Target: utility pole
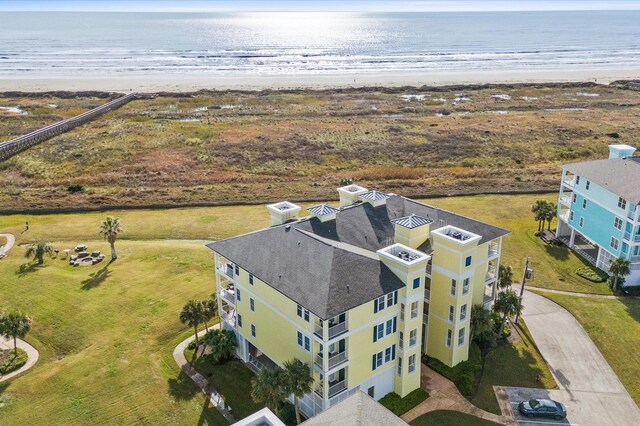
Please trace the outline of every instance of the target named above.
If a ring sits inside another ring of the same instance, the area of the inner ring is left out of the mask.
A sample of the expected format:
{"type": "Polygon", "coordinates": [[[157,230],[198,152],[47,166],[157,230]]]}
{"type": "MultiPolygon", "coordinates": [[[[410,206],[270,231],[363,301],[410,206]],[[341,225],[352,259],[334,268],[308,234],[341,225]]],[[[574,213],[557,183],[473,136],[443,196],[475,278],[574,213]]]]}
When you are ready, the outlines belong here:
{"type": "MultiPolygon", "coordinates": [[[[529,258],[527,255],[525,262],[525,266],[522,281],[522,285],[520,291],[520,300],[522,304],[522,302],[525,286],[526,279],[531,277],[532,272],[529,268],[529,258]]],[[[517,326],[520,314],[519,312],[518,312],[514,322],[517,326]]]]}

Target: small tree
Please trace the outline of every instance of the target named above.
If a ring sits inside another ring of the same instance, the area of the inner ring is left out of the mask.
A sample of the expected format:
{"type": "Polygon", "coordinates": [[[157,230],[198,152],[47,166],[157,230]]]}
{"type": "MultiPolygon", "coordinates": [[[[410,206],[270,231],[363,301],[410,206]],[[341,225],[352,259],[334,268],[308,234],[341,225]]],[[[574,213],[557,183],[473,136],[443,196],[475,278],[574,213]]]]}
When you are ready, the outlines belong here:
{"type": "Polygon", "coordinates": [[[212,363],[217,364],[230,358],[234,355],[237,347],[237,342],[235,334],[233,331],[225,330],[222,331],[218,330],[213,330],[206,333],[203,339],[204,343],[211,348],[211,353],[210,355],[212,363]]]}
{"type": "Polygon", "coordinates": [[[48,243],[43,241],[39,241],[28,245],[25,254],[25,258],[32,258],[37,261],[38,264],[42,265],[44,262],[44,255],[47,254],[52,257],[54,253],[54,248],[48,243]]]}
{"type": "Polygon", "coordinates": [[[480,346],[485,349],[489,348],[495,345],[497,338],[495,330],[494,318],[490,310],[486,309],[482,304],[477,304],[472,306],[470,321],[470,326],[471,340],[474,340],[480,346]]]}
{"type": "Polygon", "coordinates": [[[111,250],[111,254],[112,260],[117,259],[117,255],[115,249],[115,242],[119,233],[123,232],[120,223],[119,218],[107,217],[102,222],[100,226],[100,234],[105,240],[109,242],[111,250]]]}
{"type": "Polygon", "coordinates": [[[609,271],[610,277],[608,281],[610,287],[612,291],[617,292],[620,286],[624,285],[625,277],[630,274],[630,262],[623,258],[619,258],[614,260],[610,261],[609,267],[609,271]]]}
{"type": "Polygon", "coordinates": [[[513,289],[508,289],[503,292],[499,293],[494,306],[494,310],[499,313],[503,314],[502,322],[506,321],[507,317],[515,315],[521,313],[522,309],[522,305],[521,300],[519,296],[513,289]]]}
{"type": "Polygon", "coordinates": [[[545,208],[544,213],[544,218],[547,223],[547,228],[550,232],[551,228],[551,223],[553,219],[557,216],[557,206],[556,204],[552,202],[548,202],[545,208]]]}
{"type": "Polygon", "coordinates": [[[0,316],[0,334],[4,336],[8,339],[13,339],[14,345],[14,352],[17,356],[17,338],[24,338],[29,331],[32,321],[30,317],[20,312],[14,312],[4,316],[0,316]]]}
{"type": "Polygon", "coordinates": [[[301,424],[301,419],[299,409],[299,399],[304,397],[305,394],[311,392],[311,388],[314,381],[308,364],[296,359],[284,362],[283,384],[287,394],[294,394],[294,405],[297,424],[301,424]]]}
{"type": "Polygon", "coordinates": [[[218,314],[218,310],[217,297],[215,293],[212,293],[211,297],[201,302],[203,310],[203,319],[206,331],[209,331],[207,322],[213,319],[218,314]]]}
{"type": "Polygon", "coordinates": [[[198,301],[194,300],[190,300],[183,308],[179,316],[181,322],[186,325],[194,328],[195,341],[196,345],[196,354],[199,348],[198,333],[198,326],[203,320],[203,312],[202,303],[198,301]]]}
{"type": "Polygon", "coordinates": [[[547,208],[548,202],[545,200],[536,200],[534,204],[532,205],[531,210],[534,215],[534,219],[538,222],[538,231],[543,230],[545,218],[545,211],[547,208]]]}
{"type": "Polygon", "coordinates": [[[256,377],[252,379],[252,384],[251,397],[255,402],[266,406],[275,412],[279,411],[288,394],[283,384],[283,370],[279,368],[263,368],[256,377]]]}
{"type": "Polygon", "coordinates": [[[498,280],[497,284],[499,289],[502,290],[509,288],[513,282],[513,270],[510,265],[506,265],[500,264],[498,272],[498,280]]]}
{"type": "Polygon", "coordinates": [[[340,181],[339,185],[342,186],[344,186],[351,185],[353,182],[351,178],[341,178],[340,181]]]}

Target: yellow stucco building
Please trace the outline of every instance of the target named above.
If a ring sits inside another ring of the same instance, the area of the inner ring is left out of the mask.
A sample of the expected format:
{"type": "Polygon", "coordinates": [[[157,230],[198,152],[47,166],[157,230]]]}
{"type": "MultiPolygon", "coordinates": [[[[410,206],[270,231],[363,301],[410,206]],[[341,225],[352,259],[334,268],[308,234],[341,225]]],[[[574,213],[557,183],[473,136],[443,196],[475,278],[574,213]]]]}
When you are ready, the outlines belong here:
{"type": "Polygon", "coordinates": [[[279,365],[295,357],[310,365],[315,379],[314,390],[301,400],[301,410],[311,417],[362,389],[377,400],[392,391],[403,397],[420,386],[420,360],[423,352],[451,366],[467,359],[469,348],[469,322],[473,304],[490,305],[493,301],[502,240],[508,231],[399,196],[365,189],[354,184],[339,188],[340,208],[322,204],[308,209],[309,216],[300,218],[300,206],[285,201],[268,206],[272,226],[267,229],[208,244],[214,253],[217,291],[223,328],[235,331],[238,341],[238,356],[255,367],[279,365]]]}

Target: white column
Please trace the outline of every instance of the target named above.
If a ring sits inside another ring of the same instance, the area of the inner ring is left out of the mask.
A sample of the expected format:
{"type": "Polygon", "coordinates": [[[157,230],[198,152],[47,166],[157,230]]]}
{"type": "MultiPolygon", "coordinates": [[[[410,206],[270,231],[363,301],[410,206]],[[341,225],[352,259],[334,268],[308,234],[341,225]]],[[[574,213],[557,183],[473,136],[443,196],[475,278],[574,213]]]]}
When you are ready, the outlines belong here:
{"type": "Polygon", "coordinates": [[[575,236],[575,231],[572,227],[571,230],[569,245],[570,248],[573,248],[574,244],[575,236]]]}

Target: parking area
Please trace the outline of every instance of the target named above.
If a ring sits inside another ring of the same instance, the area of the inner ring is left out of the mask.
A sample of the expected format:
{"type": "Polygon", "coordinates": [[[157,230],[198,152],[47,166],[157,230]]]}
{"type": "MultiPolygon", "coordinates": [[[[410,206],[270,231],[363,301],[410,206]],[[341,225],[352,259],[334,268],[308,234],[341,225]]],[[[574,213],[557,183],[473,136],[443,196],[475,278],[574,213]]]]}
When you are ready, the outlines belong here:
{"type": "Polygon", "coordinates": [[[522,388],[513,388],[505,387],[504,389],[514,418],[518,425],[524,426],[551,425],[571,425],[575,426],[579,424],[573,419],[576,415],[572,413],[571,405],[571,401],[562,400],[562,396],[563,391],[542,389],[522,388]],[[519,413],[518,408],[519,403],[523,401],[533,399],[533,398],[542,399],[551,399],[563,403],[567,408],[568,415],[566,420],[558,420],[543,418],[529,418],[524,416],[519,413]]]}

